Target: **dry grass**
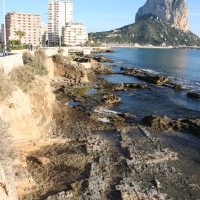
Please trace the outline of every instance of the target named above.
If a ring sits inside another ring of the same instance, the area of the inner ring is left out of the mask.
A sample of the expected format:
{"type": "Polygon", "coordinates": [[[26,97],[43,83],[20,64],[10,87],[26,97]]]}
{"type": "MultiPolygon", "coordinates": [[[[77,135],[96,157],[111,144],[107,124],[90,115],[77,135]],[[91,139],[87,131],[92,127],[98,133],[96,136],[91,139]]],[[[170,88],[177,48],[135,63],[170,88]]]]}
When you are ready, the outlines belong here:
{"type": "Polygon", "coordinates": [[[57,55],[53,55],[52,58],[53,62],[62,64],[64,61],[64,57],[60,54],[55,54],[57,55]]]}
{"type": "Polygon", "coordinates": [[[15,84],[24,92],[26,92],[30,90],[31,87],[32,89],[32,84],[31,84],[32,82],[35,78],[35,74],[33,68],[28,65],[23,65],[25,66],[20,66],[16,68],[12,69],[11,76],[12,79],[15,84]]]}
{"type": "Polygon", "coordinates": [[[45,62],[47,58],[46,54],[42,51],[38,50],[32,55],[31,53],[27,52],[24,53],[22,59],[23,57],[23,61],[24,65],[13,69],[11,73],[11,77],[15,84],[23,90],[21,91],[28,92],[33,86],[32,82],[35,78],[35,74],[36,75],[42,76],[47,74],[48,73],[47,69],[45,65],[45,62]]]}
{"type": "Polygon", "coordinates": [[[61,64],[68,62],[73,61],[73,58],[70,56],[64,56],[60,53],[53,55],[52,58],[53,62],[61,64]]]}
{"type": "Polygon", "coordinates": [[[8,75],[5,74],[3,69],[1,67],[0,70],[0,101],[2,101],[9,97],[12,93],[14,90],[14,86],[12,82],[9,78],[8,75]]]}
{"type": "Polygon", "coordinates": [[[59,54],[63,54],[65,50],[63,48],[59,48],[58,51],[59,54]]]}
{"type": "Polygon", "coordinates": [[[41,75],[39,76],[46,75],[48,73],[47,69],[45,65],[45,62],[47,58],[46,54],[43,51],[39,50],[34,53],[34,57],[31,53],[27,52],[24,53],[23,56],[22,55],[24,65],[27,65],[31,67],[33,72],[34,72],[35,75],[41,75]]]}

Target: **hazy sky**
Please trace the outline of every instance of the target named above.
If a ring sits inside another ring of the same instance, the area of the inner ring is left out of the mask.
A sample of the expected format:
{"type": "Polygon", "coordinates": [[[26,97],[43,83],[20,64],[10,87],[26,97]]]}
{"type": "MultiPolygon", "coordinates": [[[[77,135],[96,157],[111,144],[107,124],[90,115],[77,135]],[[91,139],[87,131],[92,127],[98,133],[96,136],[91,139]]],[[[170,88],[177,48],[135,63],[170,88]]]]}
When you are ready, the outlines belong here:
{"type": "MultiPolygon", "coordinates": [[[[141,7],[147,0],[123,0],[125,1],[117,0],[72,0],[74,7],[74,22],[80,22],[87,26],[89,32],[108,31],[117,28],[121,27],[128,24],[134,23],[135,19],[135,15],[139,7],[141,7]]],[[[47,8],[48,0],[29,0],[31,1],[25,0],[5,0],[5,7],[6,13],[14,11],[19,12],[35,14],[40,14],[43,22],[47,23],[47,8]]],[[[188,14],[189,22],[189,27],[192,32],[196,34],[200,37],[200,0],[186,0],[189,7],[189,16],[188,14]]],[[[0,10],[1,16],[0,23],[3,23],[3,15],[2,0],[0,3],[0,10]]]]}

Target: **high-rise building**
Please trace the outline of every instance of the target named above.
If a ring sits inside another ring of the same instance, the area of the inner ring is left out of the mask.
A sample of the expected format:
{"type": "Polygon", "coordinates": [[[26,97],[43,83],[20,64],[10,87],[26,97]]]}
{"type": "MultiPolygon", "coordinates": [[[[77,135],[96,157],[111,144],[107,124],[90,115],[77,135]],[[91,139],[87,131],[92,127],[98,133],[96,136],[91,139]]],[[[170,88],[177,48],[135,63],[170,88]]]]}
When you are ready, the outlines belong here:
{"type": "Polygon", "coordinates": [[[12,40],[21,40],[22,45],[23,44],[25,43],[26,44],[30,43],[33,45],[38,45],[40,42],[41,35],[40,32],[40,28],[41,22],[40,15],[30,14],[23,13],[9,12],[11,13],[7,13],[5,17],[6,29],[6,37],[7,41],[12,40]],[[21,37],[16,34],[16,32],[21,31],[25,33],[25,35],[20,38],[21,37]]]}
{"type": "Polygon", "coordinates": [[[88,39],[88,36],[87,29],[83,24],[79,23],[66,23],[65,27],[64,25],[63,28],[63,41],[62,39],[63,44],[72,46],[77,45],[81,45],[85,44],[88,39]]]}
{"type": "Polygon", "coordinates": [[[52,1],[49,1],[48,4],[48,34],[49,44],[52,45],[59,44],[61,40],[62,34],[62,27],[66,25],[65,24],[73,21],[73,3],[69,1],[67,2],[66,2],[63,0],[56,0],[52,1]]]}

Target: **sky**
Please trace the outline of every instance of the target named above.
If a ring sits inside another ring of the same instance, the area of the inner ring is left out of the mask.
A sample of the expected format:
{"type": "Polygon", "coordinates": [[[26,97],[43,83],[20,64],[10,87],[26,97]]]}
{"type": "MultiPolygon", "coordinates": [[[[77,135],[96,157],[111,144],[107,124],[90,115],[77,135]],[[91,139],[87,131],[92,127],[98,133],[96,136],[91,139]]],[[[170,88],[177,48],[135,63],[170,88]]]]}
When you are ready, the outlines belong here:
{"type": "MultiPolygon", "coordinates": [[[[123,0],[125,1],[119,0],[72,0],[74,8],[73,10],[74,14],[74,22],[78,22],[82,23],[87,26],[88,32],[94,32],[107,31],[122,27],[122,26],[130,24],[135,22],[135,15],[139,7],[143,6],[146,0],[123,0]]],[[[4,0],[5,4],[5,13],[12,12],[12,11],[26,13],[37,14],[41,15],[41,20],[47,24],[47,8],[48,0],[4,0]]],[[[186,0],[189,7],[189,12],[188,16],[189,22],[189,29],[194,33],[200,37],[200,0],[186,0]]],[[[3,24],[3,0],[0,3],[0,23],[3,24]]]]}

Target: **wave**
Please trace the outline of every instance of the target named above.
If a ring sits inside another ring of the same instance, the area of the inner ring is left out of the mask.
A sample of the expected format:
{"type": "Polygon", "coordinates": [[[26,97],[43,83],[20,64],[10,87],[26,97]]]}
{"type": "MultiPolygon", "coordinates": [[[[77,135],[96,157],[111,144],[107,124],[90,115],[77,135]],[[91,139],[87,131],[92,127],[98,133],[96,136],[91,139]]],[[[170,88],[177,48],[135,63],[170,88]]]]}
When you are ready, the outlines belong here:
{"type": "Polygon", "coordinates": [[[95,109],[94,112],[101,113],[105,113],[116,114],[120,114],[122,113],[111,110],[103,108],[101,109],[95,109]]]}
{"type": "Polygon", "coordinates": [[[188,90],[199,90],[200,88],[200,82],[189,80],[181,78],[169,77],[172,82],[176,84],[179,84],[183,89],[188,90]]]}

